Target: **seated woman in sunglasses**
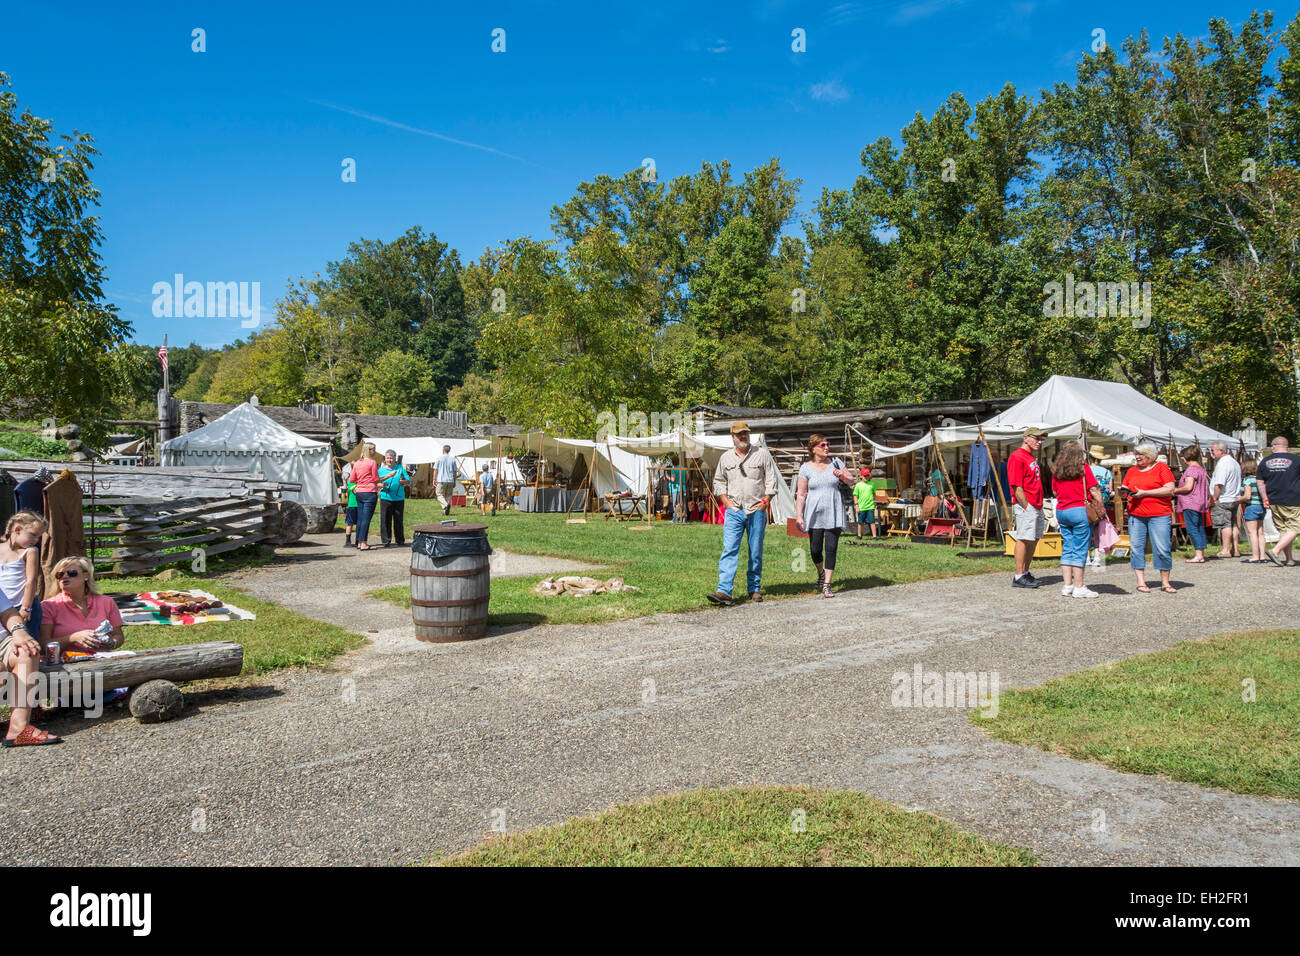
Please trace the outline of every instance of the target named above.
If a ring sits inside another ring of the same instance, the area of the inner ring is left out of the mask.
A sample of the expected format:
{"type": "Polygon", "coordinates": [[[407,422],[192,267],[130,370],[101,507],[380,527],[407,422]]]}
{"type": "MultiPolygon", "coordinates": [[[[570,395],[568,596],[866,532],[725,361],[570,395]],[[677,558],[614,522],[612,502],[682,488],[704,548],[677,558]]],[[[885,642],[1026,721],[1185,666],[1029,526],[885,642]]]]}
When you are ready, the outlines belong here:
{"type": "Polygon", "coordinates": [[[58,583],[59,595],[42,601],[42,617],[40,643],[42,647],[53,641],[59,641],[61,653],[68,649],[89,653],[120,647],[124,642],[122,618],[113,599],[96,591],[92,563],[86,557],[67,557],[55,564],[54,575],[58,583]],[[96,630],[105,620],[111,625],[108,637],[101,639],[96,636],[96,630]]]}

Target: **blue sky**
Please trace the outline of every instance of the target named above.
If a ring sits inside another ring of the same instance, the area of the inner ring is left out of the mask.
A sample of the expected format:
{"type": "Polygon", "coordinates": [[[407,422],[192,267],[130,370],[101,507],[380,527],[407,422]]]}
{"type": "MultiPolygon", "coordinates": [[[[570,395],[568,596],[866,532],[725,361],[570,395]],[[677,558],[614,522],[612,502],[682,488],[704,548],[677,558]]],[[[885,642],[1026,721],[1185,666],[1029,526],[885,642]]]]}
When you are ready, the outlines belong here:
{"type": "MultiPolygon", "coordinates": [[[[1010,82],[1029,95],[1073,76],[1075,62],[1101,27],[1114,45],[1146,28],[1155,41],[1174,32],[1201,36],[1213,15],[1237,25],[1255,8],[1247,3],[928,0],[703,5],[669,2],[443,4],[326,2],[280,6],[272,3],[54,3],[9,1],[0,17],[0,63],[23,107],[54,121],[58,132],[90,131],[101,153],[93,178],[101,191],[108,296],[133,323],[138,342],[219,345],[248,334],[238,319],[154,318],[152,286],[181,272],[187,281],[260,282],[264,324],[289,277],[316,273],[359,238],[390,239],[419,224],[472,260],[488,245],[521,235],[546,236],[550,207],[570,197],[579,182],[653,161],[663,179],[727,158],[737,176],[776,155],[789,175],[803,180],[800,211],[806,213],[822,188],[851,186],[864,144],[897,133],[918,111],[928,115],[955,89],[974,103],[1010,82]],[[791,52],[793,29],[806,30],[806,53],[791,52]],[[356,182],[341,181],[343,159],[356,160],[356,182]],[[505,29],[505,53],[491,52],[495,28],[505,29]],[[206,53],[192,51],[194,28],[205,30],[206,53]]],[[[1295,4],[1273,6],[1280,25],[1295,14],[1295,4]]]]}

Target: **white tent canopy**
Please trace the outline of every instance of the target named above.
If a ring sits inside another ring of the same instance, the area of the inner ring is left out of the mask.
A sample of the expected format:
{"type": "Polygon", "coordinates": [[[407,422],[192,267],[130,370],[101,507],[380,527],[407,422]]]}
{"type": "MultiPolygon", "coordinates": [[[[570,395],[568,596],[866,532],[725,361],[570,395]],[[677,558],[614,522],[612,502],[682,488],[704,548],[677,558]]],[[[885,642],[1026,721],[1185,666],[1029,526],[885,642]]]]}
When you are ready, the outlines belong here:
{"type": "Polygon", "coordinates": [[[450,446],[452,456],[459,460],[459,478],[473,478],[473,457],[476,452],[483,459],[483,453],[492,447],[491,440],[483,438],[454,438],[408,437],[399,438],[367,437],[366,441],[374,446],[377,453],[382,455],[390,450],[394,451],[405,467],[409,469],[421,464],[432,463],[442,456],[444,446],[450,446]]]}
{"type": "Polygon", "coordinates": [[[301,492],[285,492],[284,498],[310,504],[329,504],[335,500],[331,449],[328,444],[308,439],[275,422],[250,403],[245,402],[209,424],[164,443],[161,450],[162,464],[166,466],[237,466],[271,480],[301,483],[301,492]]]}
{"type": "MultiPolygon", "coordinates": [[[[1088,439],[1113,446],[1134,446],[1146,440],[1161,445],[1172,442],[1176,447],[1195,444],[1205,447],[1220,439],[1237,448],[1238,440],[1163,406],[1126,384],[1053,375],[1040,387],[1012,407],[983,423],[983,435],[991,442],[1020,441],[1025,428],[1041,427],[1050,437],[1064,440],[1080,438],[1085,425],[1088,439]]],[[[979,428],[971,424],[935,429],[939,446],[968,445],[979,439],[979,428]]],[[[876,458],[906,454],[931,446],[931,437],[927,435],[905,447],[891,448],[871,442],[876,458]]],[[[1254,442],[1245,442],[1246,451],[1258,450],[1254,442]]]]}
{"type": "MultiPolygon", "coordinates": [[[[659,457],[676,454],[687,459],[697,459],[706,467],[712,470],[716,468],[722,454],[734,446],[730,435],[706,435],[690,433],[679,429],[663,434],[645,437],[627,437],[611,436],[608,440],[611,445],[624,452],[646,457],[659,457]]],[[[774,521],[781,522],[796,516],[796,505],[793,493],[786,483],[778,479],[777,497],[772,503],[772,513],[774,521]]],[[[764,435],[753,433],[750,440],[757,447],[767,447],[764,435]]]]}

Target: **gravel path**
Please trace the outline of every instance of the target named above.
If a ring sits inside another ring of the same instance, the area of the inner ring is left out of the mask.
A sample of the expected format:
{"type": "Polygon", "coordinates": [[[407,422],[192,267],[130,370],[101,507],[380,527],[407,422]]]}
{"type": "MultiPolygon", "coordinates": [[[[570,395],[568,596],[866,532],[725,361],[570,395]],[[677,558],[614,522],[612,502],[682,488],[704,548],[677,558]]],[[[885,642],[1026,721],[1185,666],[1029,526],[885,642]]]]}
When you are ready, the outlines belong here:
{"type": "MultiPolygon", "coordinates": [[[[364,596],[381,588],[410,583],[411,551],[395,547],[366,552],[341,547],[342,535],[304,537],[299,544],[278,550],[276,563],[227,575],[221,580],[266,600],[286,605],[308,616],[366,634],[372,642],[371,651],[382,654],[409,651],[413,638],[411,610],[364,596]]],[[[595,566],[562,558],[521,555],[495,549],[490,559],[492,577],[580,572],[595,566]]]]}
{"type": "MultiPolygon", "coordinates": [[[[70,739],[61,747],[0,754],[8,812],[0,820],[4,861],[21,864],[259,864],[402,863],[464,848],[498,825],[525,830],[653,794],[712,785],[763,783],[848,787],[944,817],[985,836],[1033,848],[1050,864],[1300,864],[1300,805],[1115,771],[987,738],[956,708],[910,709],[890,706],[896,671],[998,671],[1002,688],[1025,685],[1219,631],[1295,624],[1300,572],[1222,562],[1174,571],[1181,593],[1136,595],[1127,568],[1089,576],[1103,598],[1088,602],[1062,598],[1057,587],[1013,591],[1004,573],[851,592],[830,601],[807,598],[599,625],[538,627],[451,646],[388,638],[346,659],[337,673],[289,672],[235,700],[201,696],[183,719],[149,727],[126,718],[63,722],[70,739]],[[56,805],[90,812],[51,814],[56,805]]],[[[286,603],[328,620],[356,598],[323,608],[324,565],[298,564],[302,584],[286,603]]],[[[247,574],[245,587],[277,587],[276,568],[247,574]]],[[[337,563],[361,570],[362,555],[337,563]]]]}

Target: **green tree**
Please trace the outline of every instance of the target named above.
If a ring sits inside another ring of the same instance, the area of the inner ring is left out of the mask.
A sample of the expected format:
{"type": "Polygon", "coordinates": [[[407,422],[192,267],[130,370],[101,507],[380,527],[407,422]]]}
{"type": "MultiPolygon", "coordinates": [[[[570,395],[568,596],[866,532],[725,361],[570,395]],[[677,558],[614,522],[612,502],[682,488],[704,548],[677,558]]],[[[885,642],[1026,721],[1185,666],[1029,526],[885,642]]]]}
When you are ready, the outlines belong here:
{"type": "Polygon", "coordinates": [[[429,362],[419,355],[392,349],[382,354],[362,372],[359,391],[359,411],[365,414],[413,416],[429,417],[436,413],[443,392],[437,381],[436,372],[429,362]]]}
{"type": "Polygon", "coordinates": [[[6,74],[0,73],[0,401],[41,417],[78,420],[90,442],[101,441],[108,429],[104,421],[112,416],[114,397],[126,389],[132,370],[129,352],[123,348],[131,326],[102,301],[103,269],[98,250],[102,237],[98,217],[92,213],[100,197],[90,178],[96,151],[88,133],[54,136],[52,123],[25,110],[20,114],[6,74]]]}

